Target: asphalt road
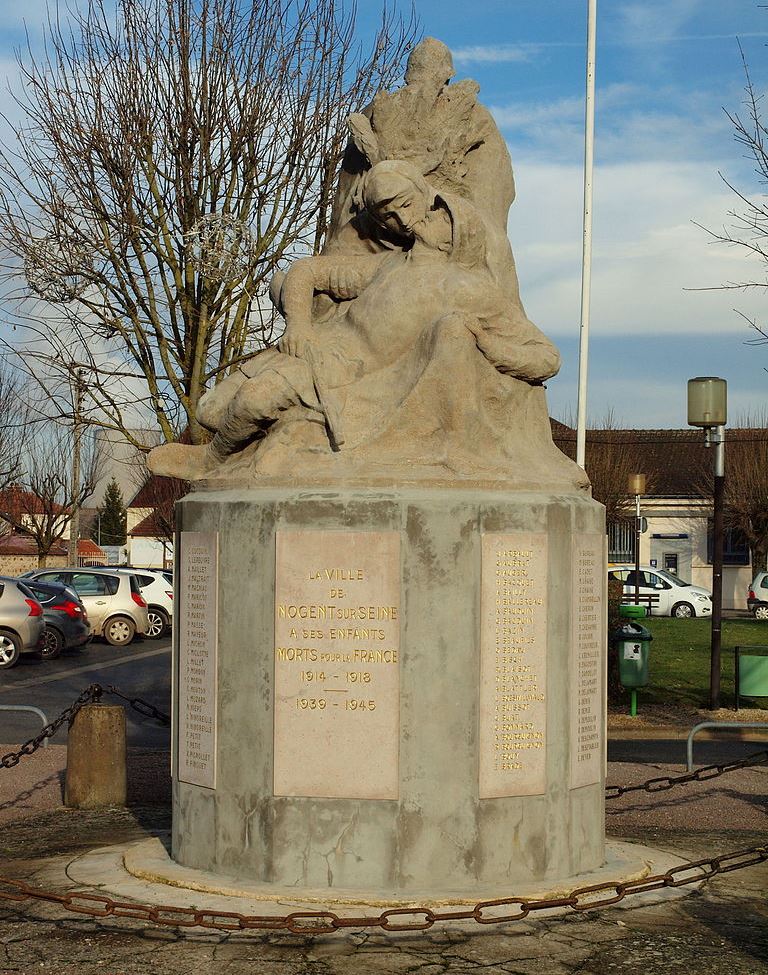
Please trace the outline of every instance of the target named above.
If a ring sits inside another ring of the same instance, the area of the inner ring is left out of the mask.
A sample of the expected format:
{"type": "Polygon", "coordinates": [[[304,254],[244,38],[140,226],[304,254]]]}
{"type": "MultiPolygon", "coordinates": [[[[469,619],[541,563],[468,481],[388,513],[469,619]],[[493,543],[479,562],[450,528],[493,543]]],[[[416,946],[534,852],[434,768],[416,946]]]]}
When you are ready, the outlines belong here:
{"type": "MultiPolygon", "coordinates": [[[[91,683],[112,684],[129,697],[140,697],[170,715],[171,637],[160,640],[135,641],[127,647],[117,648],[96,639],[85,649],[65,652],[54,661],[42,661],[24,654],[14,668],[0,671],[0,705],[28,705],[40,708],[51,722],[91,683]]],[[[169,748],[170,730],[126,707],[128,745],[136,747],[153,748],[169,748]]],[[[23,742],[34,736],[41,727],[40,719],[32,713],[0,712],[0,742],[7,743],[23,742]]],[[[66,723],[51,740],[57,743],[66,743],[66,723]]]]}
{"type": "MultiPolygon", "coordinates": [[[[684,767],[686,763],[686,739],[634,739],[608,740],[608,761],[650,764],[675,764],[684,767]]],[[[722,764],[741,760],[754,753],[768,749],[768,725],[765,733],[754,732],[744,739],[734,738],[733,734],[729,732],[716,739],[708,740],[697,737],[694,742],[693,758],[695,766],[722,764]]]]}
{"type": "MultiPolygon", "coordinates": [[[[171,642],[169,638],[157,641],[149,640],[138,641],[125,648],[116,648],[96,639],[85,650],[65,652],[54,661],[41,661],[27,655],[22,657],[16,667],[0,671],[0,705],[29,705],[42,709],[49,721],[54,720],[90,683],[113,684],[128,696],[142,698],[170,715],[170,684],[171,642]]],[[[608,761],[684,765],[686,760],[686,739],[644,738],[608,740],[608,761]]],[[[756,751],[768,748],[768,734],[753,732],[746,741],[724,735],[716,740],[696,740],[694,758],[697,765],[737,761],[756,751]]],[[[126,707],[128,742],[130,746],[157,749],[169,748],[170,730],[126,707]]],[[[31,713],[0,712],[0,742],[7,744],[20,743],[34,736],[41,726],[39,718],[31,713]]],[[[66,743],[66,724],[52,740],[57,743],[66,743]]]]}

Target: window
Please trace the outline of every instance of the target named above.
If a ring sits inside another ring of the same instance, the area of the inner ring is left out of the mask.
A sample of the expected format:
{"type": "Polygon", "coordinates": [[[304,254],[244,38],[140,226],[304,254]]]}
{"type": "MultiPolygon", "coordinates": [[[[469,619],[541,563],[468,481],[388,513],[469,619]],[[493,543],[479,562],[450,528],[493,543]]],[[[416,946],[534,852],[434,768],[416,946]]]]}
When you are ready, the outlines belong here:
{"type": "MultiPolygon", "coordinates": [[[[750,552],[748,543],[743,533],[738,528],[725,528],[723,535],[723,565],[750,565],[750,552]]],[[[707,560],[709,564],[713,563],[714,546],[713,541],[713,520],[709,518],[708,525],[707,550],[707,560]]]]}
{"type": "Polygon", "coordinates": [[[65,584],[67,581],[67,577],[68,573],[62,572],[48,572],[36,576],[35,578],[44,583],[54,583],[65,584]]]}
{"type": "Polygon", "coordinates": [[[670,584],[657,575],[652,573],[644,573],[647,580],[646,584],[652,588],[663,590],[672,588],[670,584]]]}
{"type": "Polygon", "coordinates": [[[117,592],[119,584],[119,580],[112,576],[80,572],[81,573],[73,573],[71,584],[80,596],[101,595],[113,595],[117,592]]]}
{"type": "Polygon", "coordinates": [[[41,604],[45,604],[53,602],[55,597],[55,593],[40,588],[30,584],[28,587],[34,596],[41,604]]]}
{"type": "Polygon", "coordinates": [[[609,578],[625,583],[628,575],[628,570],[611,570],[609,573],[609,578]]]}
{"type": "Polygon", "coordinates": [[[622,521],[608,526],[609,561],[616,562],[630,562],[634,560],[635,540],[635,531],[633,522],[622,521]]]}

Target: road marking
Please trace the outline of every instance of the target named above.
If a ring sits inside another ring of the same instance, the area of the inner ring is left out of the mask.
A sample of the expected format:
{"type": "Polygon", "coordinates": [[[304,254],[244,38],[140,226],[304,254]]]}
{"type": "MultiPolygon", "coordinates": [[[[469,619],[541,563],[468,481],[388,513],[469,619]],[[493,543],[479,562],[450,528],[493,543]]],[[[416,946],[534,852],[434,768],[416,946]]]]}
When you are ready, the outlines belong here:
{"type": "Polygon", "coordinates": [[[169,645],[168,647],[135,653],[131,655],[107,662],[79,667],[38,678],[32,678],[0,687],[0,693],[39,685],[45,683],[52,682],[86,672],[104,670],[127,663],[172,652],[169,645]]]}

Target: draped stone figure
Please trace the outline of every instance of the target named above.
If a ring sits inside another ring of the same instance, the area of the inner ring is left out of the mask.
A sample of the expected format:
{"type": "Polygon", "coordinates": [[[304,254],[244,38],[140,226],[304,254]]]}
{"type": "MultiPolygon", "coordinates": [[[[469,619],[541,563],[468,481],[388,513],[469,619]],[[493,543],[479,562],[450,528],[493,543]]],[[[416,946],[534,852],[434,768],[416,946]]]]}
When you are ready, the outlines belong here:
{"type": "Polygon", "coordinates": [[[274,278],[270,295],[287,322],[279,346],[260,352],[202,397],[197,417],[214,435],[207,445],[166,444],[151,451],[149,464],[155,473],[197,480],[268,483],[285,477],[351,483],[460,481],[585,488],[584,474],[553,445],[542,384],[559,369],[559,352],[524,313],[506,227],[508,210],[515,193],[508,151],[489,113],[477,103],[475,82],[449,83],[453,73],[450,51],[429,37],[411,53],[403,89],[378,95],[363,113],[350,117],[350,140],[341,170],[328,241],[321,255],[300,260],[274,278]]]}

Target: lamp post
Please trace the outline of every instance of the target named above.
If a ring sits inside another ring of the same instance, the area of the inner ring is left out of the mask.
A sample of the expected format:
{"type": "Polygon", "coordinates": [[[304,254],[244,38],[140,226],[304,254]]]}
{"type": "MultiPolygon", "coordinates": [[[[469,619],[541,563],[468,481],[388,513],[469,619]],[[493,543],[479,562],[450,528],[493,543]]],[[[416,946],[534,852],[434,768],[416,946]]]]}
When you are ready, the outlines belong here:
{"type": "Polygon", "coordinates": [[[642,523],[640,509],[640,497],[646,492],[646,479],[645,474],[640,473],[630,475],[628,481],[628,486],[629,494],[635,494],[635,605],[639,605],[640,547],[640,540],[642,529],[642,523]]]}
{"type": "Polygon", "coordinates": [[[710,689],[710,709],[717,710],[720,705],[722,591],[723,541],[724,459],[724,432],[727,419],[727,381],[716,377],[698,377],[688,381],[688,424],[703,428],[705,432],[705,447],[714,446],[713,547],[712,609],[711,626],[710,689]]]}

